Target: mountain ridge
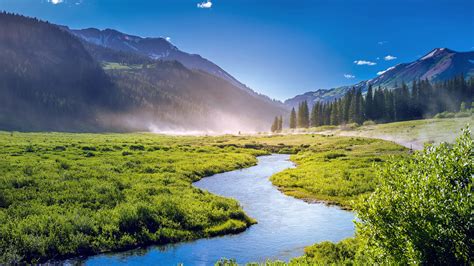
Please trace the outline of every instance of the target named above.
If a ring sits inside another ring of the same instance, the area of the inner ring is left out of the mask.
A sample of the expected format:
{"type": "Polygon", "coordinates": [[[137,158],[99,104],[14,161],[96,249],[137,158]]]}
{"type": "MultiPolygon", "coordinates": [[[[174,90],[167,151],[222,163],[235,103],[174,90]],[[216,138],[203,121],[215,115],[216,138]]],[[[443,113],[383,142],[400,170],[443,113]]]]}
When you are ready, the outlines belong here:
{"type": "Polygon", "coordinates": [[[318,101],[328,102],[341,97],[352,88],[361,88],[363,92],[366,92],[369,85],[391,89],[403,83],[410,83],[416,80],[423,80],[427,79],[432,82],[443,81],[452,78],[457,75],[464,75],[466,79],[474,75],[474,51],[459,52],[446,48],[434,48],[423,56],[416,60],[408,63],[401,63],[380,72],[378,76],[371,79],[360,82],[350,86],[344,86],[307,92],[286,100],[283,102],[290,108],[298,105],[302,100],[306,100],[311,105],[318,101]]]}

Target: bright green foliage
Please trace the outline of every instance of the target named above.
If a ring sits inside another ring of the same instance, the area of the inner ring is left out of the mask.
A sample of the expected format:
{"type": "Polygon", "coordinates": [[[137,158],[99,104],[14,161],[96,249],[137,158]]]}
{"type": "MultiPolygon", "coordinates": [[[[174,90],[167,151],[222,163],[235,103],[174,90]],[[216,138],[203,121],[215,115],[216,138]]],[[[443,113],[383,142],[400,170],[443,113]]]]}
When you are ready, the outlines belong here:
{"type": "MultiPolygon", "coordinates": [[[[362,263],[364,260],[360,256],[358,252],[360,245],[359,239],[354,238],[349,238],[336,243],[334,243],[327,241],[305,248],[305,253],[303,256],[291,259],[288,263],[280,261],[267,261],[263,263],[247,263],[246,266],[295,266],[318,265],[354,265],[354,260],[357,259],[357,261],[362,263]]],[[[234,259],[222,259],[215,263],[215,266],[239,266],[234,259]]]]}
{"type": "Polygon", "coordinates": [[[290,261],[290,265],[353,265],[355,260],[362,261],[359,257],[358,251],[360,246],[360,241],[356,238],[348,238],[337,243],[327,241],[315,244],[312,246],[305,248],[305,256],[295,258],[290,261]]]}
{"type": "Polygon", "coordinates": [[[193,187],[191,183],[205,176],[256,164],[255,156],[265,152],[234,147],[219,147],[210,145],[215,139],[203,137],[167,137],[150,134],[110,134],[0,133],[0,263],[35,262],[53,258],[57,259],[79,254],[90,254],[112,250],[125,249],[153,243],[167,243],[243,231],[255,221],[247,217],[236,201],[216,196],[193,187]]]}
{"type": "Polygon", "coordinates": [[[298,167],[283,171],[271,177],[272,183],[280,188],[285,194],[311,201],[323,201],[340,205],[347,208],[353,207],[351,201],[358,199],[360,195],[371,193],[378,184],[372,166],[385,161],[393,155],[397,156],[406,154],[406,149],[396,144],[381,140],[357,138],[341,138],[329,136],[325,137],[317,136],[310,147],[292,156],[292,160],[297,163],[298,167]]]}
{"type": "Polygon", "coordinates": [[[380,180],[381,184],[377,189],[358,209],[358,214],[361,221],[358,225],[358,232],[367,242],[366,254],[375,262],[380,263],[443,265],[459,265],[472,263],[474,246],[472,237],[474,218],[474,202],[472,198],[473,188],[474,158],[474,145],[469,130],[465,130],[452,146],[445,143],[435,147],[426,147],[423,152],[416,153],[413,157],[388,163],[380,173],[380,180]]]}

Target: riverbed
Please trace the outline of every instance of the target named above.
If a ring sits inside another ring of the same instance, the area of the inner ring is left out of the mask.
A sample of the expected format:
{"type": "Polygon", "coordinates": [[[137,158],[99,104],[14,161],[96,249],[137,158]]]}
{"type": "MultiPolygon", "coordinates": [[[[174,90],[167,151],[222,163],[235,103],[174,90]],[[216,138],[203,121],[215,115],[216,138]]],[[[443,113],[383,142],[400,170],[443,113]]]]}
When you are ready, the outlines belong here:
{"type": "Polygon", "coordinates": [[[258,165],[249,168],[218,174],[205,178],[193,184],[199,188],[223,196],[238,200],[247,214],[259,222],[252,226],[243,233],[162,246],[154,246],[144,249],[139,249],[131,251],[93,256],[83,261],[87,265],[176,265],[180,263],[187,265],[212,265],[221,258],[231,258],[236,259],[238,263],[261,262],[267,259],[287,261],[294,257],[303,255],[304,247],[326,240],[337,242],[354,234],[353,213],[342,210],[337,207],[321,204],[309,203],[284,195],[269,181],[269,177],[294,165],[289,159],[289,155],[274,155],[258,157],[258,165]]]}

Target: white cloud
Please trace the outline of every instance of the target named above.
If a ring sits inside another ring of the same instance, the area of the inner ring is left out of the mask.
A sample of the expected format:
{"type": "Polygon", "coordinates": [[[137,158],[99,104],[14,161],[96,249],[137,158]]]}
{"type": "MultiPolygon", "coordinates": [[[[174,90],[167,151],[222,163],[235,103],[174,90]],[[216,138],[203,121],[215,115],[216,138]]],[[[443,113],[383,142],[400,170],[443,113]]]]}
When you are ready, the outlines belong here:
{"type": "Polygon", "coordinates": [[[386,72],[391,70],[395,68],[395,66],[391,66],[393,67],[389,67],[388,69],[381,71],[377,72],[377,75],[382,75],[386,73],[386,72]]]}
{"type": "Polygon", "coordinates": [[[371,61],[361,60],[357,60],[353,62],[355,63],[353,64],[360,65],[367,65],[371,66],[376,65],[376,63],[371,61]]]}
{"type": "Polygon", "coordinates": [[[388,41],[380,41],[379,40],[378,45],[383,45],[388,43],[388,41]]]}
{"type": "Polygon", "coordinates": [[[64,2],[64,0],[48,0],[48,2],[53,4],[56,5],[64,2]]]}
{"type": "Polygon", "coordinates": [[[197,4],[198,9],[199,8],[202,8],[207,9],[212,7],[213,3],[212,4],[211,0],[207,0],[206,2],[202,2],[197,4]]]}
{"type": "Polygon", "coordinates": [[[388,55],[384,57],[384,60],[387,61],[393,60],[397,59],[397,57],[390,55],[388,55]]]}
{"type": "Polygon", "coordinates": [[[171,42],[171,37],[165,37],[165,40],[169,42],[171,42]]]}
{"type": "Polygon", "coordinates": [[[344,74],[344,77],[347,79],[351,79],[355,78],[355,76],[351,74],[344,74]]]}

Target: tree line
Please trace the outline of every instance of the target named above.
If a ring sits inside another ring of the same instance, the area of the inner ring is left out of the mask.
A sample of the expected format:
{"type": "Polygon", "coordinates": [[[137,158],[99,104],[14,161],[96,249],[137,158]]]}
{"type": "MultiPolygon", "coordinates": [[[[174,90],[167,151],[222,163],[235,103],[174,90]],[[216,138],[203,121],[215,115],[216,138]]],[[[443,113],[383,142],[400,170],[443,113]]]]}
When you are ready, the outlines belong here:
{"type": "Polygon", "coordinates": [[[432,83],[426,79],[413,81],[410,88],[405,82],[399,86],[395,85],[395,89],[390,89],[379,87],[375,89],[369,84],[365,97],[361,88],[351,88],[343,97],[330,102],[319,101],[314,104],[309,112],[308,102],[304,101],[299,104],[298,110],[292,109],[290,115],[289,127],[293,129],[313,127],[328,125],[338,125],[350,123],[361,124],[365,121],[374,121],[382,123],[418,119],[430,117],[443,112],[456,112],[463,111],[473,105],[474,95],[474,76],[467,80],[461,75],[442,82],[432,83]]]}

